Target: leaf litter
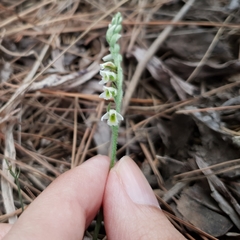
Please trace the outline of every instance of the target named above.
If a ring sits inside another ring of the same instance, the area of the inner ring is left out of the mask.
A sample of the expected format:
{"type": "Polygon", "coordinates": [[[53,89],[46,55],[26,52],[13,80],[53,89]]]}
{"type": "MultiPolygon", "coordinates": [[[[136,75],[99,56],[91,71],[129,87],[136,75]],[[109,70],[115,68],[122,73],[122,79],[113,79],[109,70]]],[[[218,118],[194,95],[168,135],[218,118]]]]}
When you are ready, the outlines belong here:
{"type": "MultiPolygon", "coordinates": [[[[237,0],[221,1],[185,1],[173,0],[159,1],[133,0],[117,6],[116,1],[29,1],[3,0],[0,4],[0,127],[1,185],[1,222],[14,222],[21,213],[16,187],[6,167],[6,158],[12,166],[21,169],[19,178],[23,199],[26,206],[59,175],[97,154],[107,154],[110,140],[110,131],[103,123],[99,121],[108,104],[98,97],[102,90],[98,83],[100,79],[98,72],[101,59],[107,52],[105,34],[112,13],[120,10],[124,17],[121,45],[124,59],[123,64],[125,78],[123,111],[125,122],[121,125],[117,157],[119,159],[126,154],[133,158],[142,170],[152,187],[164,212],[187,239],[238,239],[240,235],[239,217],[240,187],[240,127],[239,123],[240,115],[239,84],[240,69],[239,52],[240,4],[237,0]]],[[[94,222],[87,230],[85,238],[91,239],[94,222]]],[[[100,238],[104,240],[105,234],[103,229],[100,238]]]]}

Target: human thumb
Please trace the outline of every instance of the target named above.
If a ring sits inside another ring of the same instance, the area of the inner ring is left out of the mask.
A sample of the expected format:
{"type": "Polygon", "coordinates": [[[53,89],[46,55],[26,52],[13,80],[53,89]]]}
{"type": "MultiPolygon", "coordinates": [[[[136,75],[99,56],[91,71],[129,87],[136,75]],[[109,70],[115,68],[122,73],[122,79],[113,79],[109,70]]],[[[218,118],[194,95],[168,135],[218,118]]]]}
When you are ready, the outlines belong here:
{"type": "Polygon", "coordinates": [[[108,178],[103,200],[104,216],[104,220],[108,239],[113,240],[143,239],[147,240],[161,239],[168,240],[172,239],[177,240],[185,239],[171,224],[160,209],[158,202],[149,184],[140,170],[133,160],[126,156],[122,158],[110,172],[108,178]]]}

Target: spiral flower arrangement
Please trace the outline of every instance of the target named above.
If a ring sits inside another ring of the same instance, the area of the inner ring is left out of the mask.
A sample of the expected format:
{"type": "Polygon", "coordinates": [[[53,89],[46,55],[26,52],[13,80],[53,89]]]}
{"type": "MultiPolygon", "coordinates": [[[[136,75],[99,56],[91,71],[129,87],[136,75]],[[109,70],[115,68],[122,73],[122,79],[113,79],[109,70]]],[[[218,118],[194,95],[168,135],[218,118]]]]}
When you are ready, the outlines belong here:
{"type": "Polygon", "coordinates": [[[120,47],[118,43],[119,38],[121,37],[120,33],[122,29],[122,18],[121,13],[117,13],[113,18],[108,28],[106,35],[106,39],[109,45],[110,54],[104,57],[103,58],[104,63],[99,65],[101,69],[99,74],[102,76],[102,80],[98,83],[103,85],[103,93],[101,93],[99,97],[108,100],[113,99],[115,103],[115,109],[110,108],[110,104],[107,111],[102,117],[101,120],[107,120],[107,124],[112,127],[111,152],[111,167],[114,165],[116,158],[117,141],[119,128],[119,123],[124,119],[120,113],[121,109],[122,97],[122,93],[123,73],[121,65],[122,57],[120,53],[120,47]],[[108,84],[110,81],[110,86],[108,87],[103,84],[108,84]]]}

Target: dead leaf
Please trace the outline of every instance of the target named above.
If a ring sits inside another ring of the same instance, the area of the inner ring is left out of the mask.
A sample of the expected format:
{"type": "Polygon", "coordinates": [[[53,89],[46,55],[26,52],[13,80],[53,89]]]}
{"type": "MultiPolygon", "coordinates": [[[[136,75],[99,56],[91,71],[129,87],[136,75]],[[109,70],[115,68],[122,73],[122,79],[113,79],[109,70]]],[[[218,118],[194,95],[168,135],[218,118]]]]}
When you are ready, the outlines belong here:
{"type": "MultiPolygon", "coordinates": [[[[166,42],[166,47],[176,56],[181,59],[189,61],[198,61],[202,59],[213,39],[216,33],[208,32],[203,33],[199,33],[195,30],[201,29],[201,28],[192,29],[193,34],[181,34],[174,36],[170,36],[166,42]],[[194,31],[196,32],[194,35],[194,31]]],[[[213,51],[210,57],[212,61],[214,60],[218,62],[225,62],[233,59],[230,49],[229,44],[225,41],[219,41],[213,51]]]]}
{"type": "MultiPolygon", "coordinates": [[[[214,77],[218,77],[218,82],[220,77],[220,79],[222,79],[226,78],[227,76],[229,77],[240,73],[240,61],[238,60],[232,60],[222,64],[215,63],[211,61],[207,61],[206,63],[201,66],[201,70],[196,77],[196,79],[205,79],[214,77]]],[[[165,60],[165,64],[175,73],[180,77],[184,79],[187,79],[197,66],[198,66],[199,62],[193,62],[181,61],[177,59],[173,58],[168,58],[170,59],[165,60]]]]}
{"type": "Polygon", "coordinates": [[[220,208],[229,216],[236,226],[240,229],[240,206],[236,200],[232,195],[227,189],[221,180],[215,175],[211,169],[201,169],[209,166],[204,162],[204,160],[197,156],[196,157],[196,163],[197,163],[199,167],[207,178],[210,187],[212,192],[212,196],[218,203],[220,208]]]}
{"type": "MultiPolygon", "coordinates": [[[[217,237],[223,236],[232,226],[232,224],[225,216],[220,214],[217,212],[210,209],[205,206],[199,201],[195,200],[192,196],[193,192],[191,187],[187,188],[183,191],[179,200],[177,200],[177,208],[184,218],[195,226],[199,228],[207,233],[217,237]]],[[[202,200],[205,200],[201,192],[200,196],[203,197],[202,200]]],[[[196,194],[196,188],[193,193],[196,194]]]]}
{"type": "MultiPolygon", "coordinates": [[[[185,100],[187,99],[187,95],[189,95],[193,96],[197,92],[197,88],[192,85],[191,84],[186,82],[175,74],[174,72],[169,69],[168,68],[161,60],[156,57],[154,57],[147,63],[147,68],[151,74],[154,79],[160,82],[160,88],[164,93],[167,98],[171,101],[174,99],[174,93],[176,93],[181,100],[185,100]]],[[[146,54],[146,50],[137,47],[136,46],[132,52],[132,53],[138,61],[146,54]]]]}

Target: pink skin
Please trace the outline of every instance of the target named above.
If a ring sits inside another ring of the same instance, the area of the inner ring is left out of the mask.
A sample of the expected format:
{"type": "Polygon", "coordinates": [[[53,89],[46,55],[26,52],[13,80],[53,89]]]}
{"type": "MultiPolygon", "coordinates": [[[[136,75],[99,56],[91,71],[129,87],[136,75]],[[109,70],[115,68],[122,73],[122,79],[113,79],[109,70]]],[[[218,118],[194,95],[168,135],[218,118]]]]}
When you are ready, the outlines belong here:
{"type": "Polygon", "coordinates": [[[97,213],[103,202],[105,226],[109,240],[146,239],[176,239],[180,240],[185,238],[171,225],[158,206],[157,201],[149,185],[135,163],[128,157],[123,157],[117,165],[109,172],[109,158],[104,156],[95,156],[79,166],[65,173],[55,180],[27,209],[13,226],[8,224],[0,224],[0,240],[33,240],[56,240],[78,240],[82,239],[85,230],[97,213]]]}

